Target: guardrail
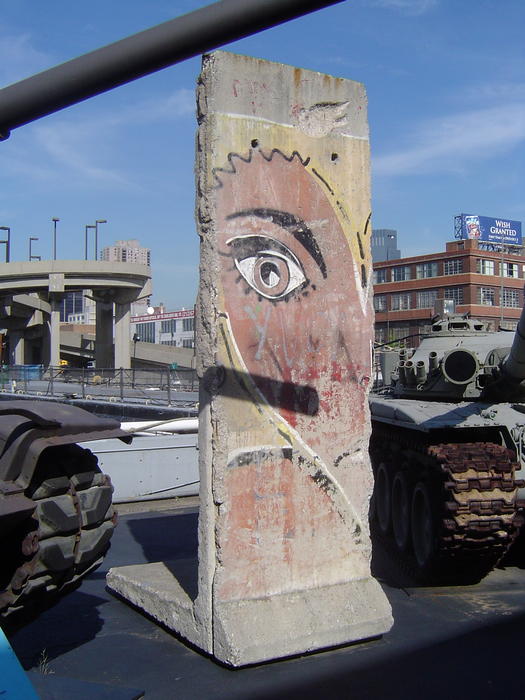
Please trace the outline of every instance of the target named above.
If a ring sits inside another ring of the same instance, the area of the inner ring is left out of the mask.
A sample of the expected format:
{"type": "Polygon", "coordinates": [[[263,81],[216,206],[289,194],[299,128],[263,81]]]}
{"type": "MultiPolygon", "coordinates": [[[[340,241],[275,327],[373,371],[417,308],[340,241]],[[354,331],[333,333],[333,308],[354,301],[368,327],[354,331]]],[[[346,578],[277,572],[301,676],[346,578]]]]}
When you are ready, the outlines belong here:
{"type": "Polygon", "coordinates": [[[0,366],[0,391],[60,397],[73,395],[80,398],[99,398],[124,402],[128,399],[136,400],[142,398],[151,401],[156,393],[164,403],[171,404],[172,400],[178,401],[178,392],[196,392],[198,388],[198,380],[195,370],[183,369],[155,368],[151,369],[97,368],[82,368],[33,365],[0,366]]]}

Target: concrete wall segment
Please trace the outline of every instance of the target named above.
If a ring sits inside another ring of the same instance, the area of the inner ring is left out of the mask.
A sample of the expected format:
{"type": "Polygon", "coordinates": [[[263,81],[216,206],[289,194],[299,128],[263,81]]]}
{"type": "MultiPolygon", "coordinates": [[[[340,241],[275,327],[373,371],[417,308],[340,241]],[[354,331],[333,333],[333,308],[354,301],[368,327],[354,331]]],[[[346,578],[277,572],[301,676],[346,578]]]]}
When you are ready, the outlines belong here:
{"type": "MultiPolygon", "coordinates": [[[[367,451],[369,432],[366,395],[370,377],[370,348],[372,337],[371,286],[369,242],[370,196],[365,94],[362,85],[289,67],[219,52],[204,58],[199,88],[199,205],[202,255],[198,349],[203,341],[200,370],[208,389],[210,425],[202,433],[201,458],[211,476],[214,525],[216,552],[213,591],[214,646],[223,649],[231,642],[217,631],[230,629],[226,602],[256,600],[358,580],[369,580],[370,546],[367,519],[372,480],[367,451]],[[206,338],[211,318],[216,324],[206,338]]],[[[388,606],[376,587],[383,626],[388,629],[388,606]]]]}
{"type": "Polygon", "coordinates": [[[108,574],[108,585],[135,603],[147,589],[145,609],[224,663],[239,666],[379,635],[392,626],[390,607],[378,583],[371,577],[368,514],[372,477],[367,448],[370,431],[367,398],[370,383],[373,328],[371,274],[369,153],[365,90],[359,83],[219,51],[204,58],[198,86],[197,189],[196,214],[201,242],[200,286],[197,307],[197,368],[200,378],[199,450],[200,490],[198,594],[193,602],[161,574],[158,596],[151,586],[152,565],[117,570],[108,574]]]}

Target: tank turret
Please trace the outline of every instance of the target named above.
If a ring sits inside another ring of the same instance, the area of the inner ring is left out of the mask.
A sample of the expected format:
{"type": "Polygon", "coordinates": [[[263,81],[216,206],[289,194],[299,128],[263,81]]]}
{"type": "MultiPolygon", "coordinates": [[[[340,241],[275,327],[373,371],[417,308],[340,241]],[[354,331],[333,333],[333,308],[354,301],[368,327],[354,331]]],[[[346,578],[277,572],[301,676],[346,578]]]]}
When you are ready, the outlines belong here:
{"type": "Polygon", "coordinates": [[[490,332],[484,322],[464,316],[454,315],[434,320],[430,334],[426,335],[411,357],[406,349],[402,349],[392,377],[392,391],[395,396],[429,400],[452,401],[475,400],[510,400],[525,399],[525,318],[523,312],[515,335],[508,331],[490,332]]]}
{"type": "Polygon", "coordinates": [[[394,365],[391,386],[370,395],[372,434],[370,449],[375,478],[375,486],[371,521],[373,531],[404,560],[405,567],[422,583],[471,583],[479,580],[497,564],[517,536],[523,520],[522,510],[525,500],[525,309],[514,333],[506,331],[491,332],[482,321],[455,314],[434,318],[430,331],[414,352],[402,348],[394,365]]]}

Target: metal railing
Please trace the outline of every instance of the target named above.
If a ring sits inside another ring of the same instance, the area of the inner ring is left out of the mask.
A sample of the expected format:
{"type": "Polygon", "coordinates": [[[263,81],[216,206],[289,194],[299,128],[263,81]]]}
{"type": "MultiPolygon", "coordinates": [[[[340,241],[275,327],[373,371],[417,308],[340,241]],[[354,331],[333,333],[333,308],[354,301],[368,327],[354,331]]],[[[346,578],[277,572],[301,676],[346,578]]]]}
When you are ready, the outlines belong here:
{"type": "Polygon", "coordinates": [[[167,404],[187,399],[180,394],[188,392],[197,392],[199,385],[195,370],[189,369],[151,368],[153,369],[137,368],[128,369],[120,368],[81,368],[57,366],[28,365],[0,366],[0,391],[56,397],[110,400],[124,402],[128,400],[167,404]]]}

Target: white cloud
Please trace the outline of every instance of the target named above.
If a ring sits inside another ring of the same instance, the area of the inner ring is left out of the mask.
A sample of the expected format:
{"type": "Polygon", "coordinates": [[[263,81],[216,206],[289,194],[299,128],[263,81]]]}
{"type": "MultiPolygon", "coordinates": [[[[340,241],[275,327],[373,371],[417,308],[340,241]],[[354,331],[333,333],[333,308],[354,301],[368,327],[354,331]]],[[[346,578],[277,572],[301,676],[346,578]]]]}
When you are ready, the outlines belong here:
{"type": "Polygon", "coordinates": [[[128,187],[132,184],[130,180],[121,174],[115,169],[102,167],[96,163],[106,160],[104,156],[104,148],[100,143],[100,134],[95,125],[86,123],[80,124],[73,122],[51,126],[39,126],[35,131],[37,142],[40,147],[54,162],[52,168],[56,168],[57,164],[62,168],[66,168],[77,175],[92,181],[96,181],[101,185],[115,185],[128,187]],[[99,147],[94,144],[98,141],[99,147]]]}
{"type": "MultiPolygon", "coordinates": [[[[32,130],[34,147],[31,153],[15,147],[12,156],[2,161],[3,172],[27,176],[34,180],[54,179],[58,171],[68,172],[71,178],[84,179],[91,184],[134,190],[143,189],[130,175],[107,163],[115,163],[114,143],[119,135],[125,134],[126,130],[163,122],[168,124],[193,113],[195,109],[195,96],[193,90],[182,88],[167,96],[157,99],[149,99],[117,109],[101,108],[87,118],[65,113],[63,117],[37,123],[32,130]]],[[[10,139],[17,138],[15,132],[10,139]]]]}
{"type": "Polygon", "coordinates": [[[438,0],[373,0],[373,4],[376,6],[397,10],[405,14],[414,16],[423,14],[430,10],[437,5],[438,0]]]}
{"type": "Polygon", "coordinates": [[[505,104],[500,106],[460,113],[430,120],[411,135],[411,144],[390,153],[377,156],[373,160],[373,171],[375,175],[389,176],[436,172],[463,172],[475,163],[505,154],[525,140],[525,103],[505,104]]]}
{"type": "Polygon", "coordinates": [[[470,104],[475,100],[479,104],[485,103],[490,100],[491,104],[497,101],[514,101],[525,100],[525,83],[513,83],[497,82],[495,83],[483,83],[471,86],[464,91],[458,94],[458,98],[470,104]]]}
{"type": "Polygon", "coordinates": [[[196,112],[196,104],[195,91],[185,88],[181,88],[166,97],[145,100],[123,107],[117,111],[101,112],[97,120],[98,124],[97,128],[101,128],[137,125],[172,120],[176,118],[192,115],[196,112]]]}
{"type": "Polygon", "coordinates": [[[39,72],[52,65],[52,59],[46,54],[36,49],[32,46],[30,34],[25,33],[23,34],[14,35],[4,34],[0,35],[0,80],[3,85],[10,84],[33,74],[39,72]]]}

